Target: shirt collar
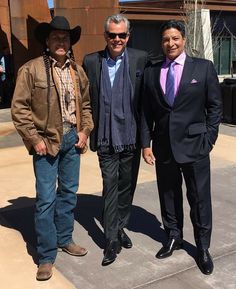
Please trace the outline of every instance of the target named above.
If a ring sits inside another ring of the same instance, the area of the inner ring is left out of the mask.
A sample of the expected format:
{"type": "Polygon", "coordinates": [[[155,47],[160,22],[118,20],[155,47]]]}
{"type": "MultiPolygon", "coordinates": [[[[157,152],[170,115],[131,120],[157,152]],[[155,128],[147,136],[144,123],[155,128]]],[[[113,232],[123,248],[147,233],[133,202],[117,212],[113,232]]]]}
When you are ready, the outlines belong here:
{"type": "Polygon", "coordinates": [[[58,61],[52,57],[50,55],[49,57],[50,59],[53,66],[53,67],[57,67],[63,69],[70,66],[70,62],[69,58],[67,58],[63,66],[62,67],[58,66],[58,61]]]}
{"type": "Polygon", "coordinates": [[[107,62],[110,61],[116,62],[121,59],[123,59],[124,55],[124,50],[123,53],[121,55],[117,56],[115,60],[111,58],[110,54],[108,49],[106,49],[105,57],[107,62]]]}
{"type": "MultiPolygon", "coordinates": [[[[185,61],[186,57],[186,54],[184,50],[175,60],[174,58],[175,63],[179,64],[180,65],[184,66],[185,61]]],[[[171,60],[168,58],[166,58],[164,65],[164,67],[167,67],[172,60],[171,60]]]]}

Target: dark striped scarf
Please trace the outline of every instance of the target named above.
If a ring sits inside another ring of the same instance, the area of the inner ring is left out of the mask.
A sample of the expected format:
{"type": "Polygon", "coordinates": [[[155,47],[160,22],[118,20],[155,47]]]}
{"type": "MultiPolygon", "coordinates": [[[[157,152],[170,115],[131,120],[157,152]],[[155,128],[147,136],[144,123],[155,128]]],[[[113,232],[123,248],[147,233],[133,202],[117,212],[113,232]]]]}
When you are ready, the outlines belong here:
{"type": "Polygon", "coordinates": [[[131,150],[135,149],[136,143],[136,135],[137,127],[134,115],[132,102],[133,94],[133,88],[130,77],[127,51],[125,50],[123,58],[114,80],[113,87],[111,86],[106,58],[103,58],[100,85],[100,111],[99,118],[98,141],[98,147],[103,146],[112,146],[115,152],[120,152],[124,150],[131,150]]]}

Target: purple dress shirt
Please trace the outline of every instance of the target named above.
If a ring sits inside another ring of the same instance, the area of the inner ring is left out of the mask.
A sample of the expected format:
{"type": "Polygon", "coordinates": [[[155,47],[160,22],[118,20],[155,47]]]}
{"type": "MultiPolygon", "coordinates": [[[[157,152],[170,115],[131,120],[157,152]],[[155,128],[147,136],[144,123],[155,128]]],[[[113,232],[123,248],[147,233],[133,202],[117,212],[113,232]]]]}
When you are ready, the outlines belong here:
{"type": "MultiPolygon", "coordinates": [[[[183,52],[174,60],[176,64],[175,64],[174,68],[175,76],[175,87],[174,92],[175,90],[175,96],[176,96],[179,86],[182,75],[184,65],[186,57],[186,53],[184,52],[183,52]]],[[[160,77],[160,81],[161,87],[165,95],[166,91],[166,83],[167,73],[169,68],[169,64],[171,61],[170,59],[166,58],[166,60],[163,64],[161,70],[160,77]]]]}

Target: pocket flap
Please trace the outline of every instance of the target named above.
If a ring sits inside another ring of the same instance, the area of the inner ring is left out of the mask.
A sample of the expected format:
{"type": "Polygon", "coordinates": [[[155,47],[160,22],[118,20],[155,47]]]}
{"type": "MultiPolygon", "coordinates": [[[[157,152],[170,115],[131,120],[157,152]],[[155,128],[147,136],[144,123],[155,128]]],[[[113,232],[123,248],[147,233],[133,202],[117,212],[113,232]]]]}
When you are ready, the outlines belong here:
{"type": "MultiPolygon", "coordinates": [[[[39,81],[35,82],[35,87],[43,88],[47,88],[48,86],[47,82],[45,81],[39,81]]],[[[50,87],[54,86],[54,83],[52,82],[50,82],[50,87]]]]}
{"type": "Polygon", "coordinates": [[[188,131],[189,135],[192,135],[199,134],[207,132],[206,124],[204,123],[193,123],[195,124],[191,124],[189,127],[188,131]]]}

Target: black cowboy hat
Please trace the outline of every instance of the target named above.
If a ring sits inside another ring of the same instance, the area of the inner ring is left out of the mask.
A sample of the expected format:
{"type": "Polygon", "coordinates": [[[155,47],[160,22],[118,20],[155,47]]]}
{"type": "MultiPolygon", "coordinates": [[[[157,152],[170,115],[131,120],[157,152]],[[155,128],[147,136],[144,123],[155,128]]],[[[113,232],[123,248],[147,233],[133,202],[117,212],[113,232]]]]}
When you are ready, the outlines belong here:
{"type": "Polygon", "coordinates": [[[71,29],[68,20],[63,16],[55,16],[51,21],[50,23],[45,23],[45,22],[38,24],[38,25],[35,30],[35,36],[38,41],[45,46],[45,42],[51,31],[56,30],[60,30],[67,31],[70,33],[70,37],[71,45],[73,45],[80,39],[81,31],[81,27],[79,26],[74,27],[76,28],[71,29]]]}

